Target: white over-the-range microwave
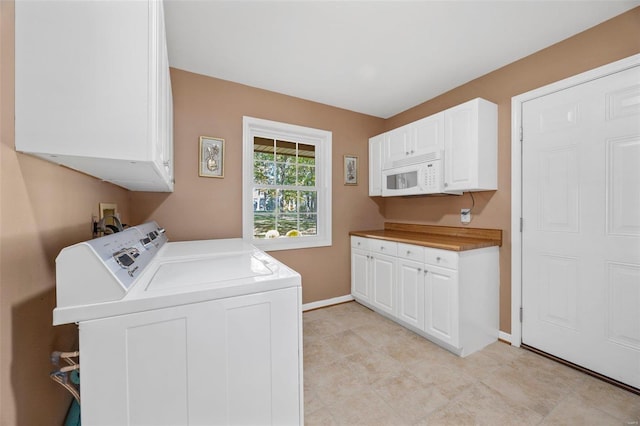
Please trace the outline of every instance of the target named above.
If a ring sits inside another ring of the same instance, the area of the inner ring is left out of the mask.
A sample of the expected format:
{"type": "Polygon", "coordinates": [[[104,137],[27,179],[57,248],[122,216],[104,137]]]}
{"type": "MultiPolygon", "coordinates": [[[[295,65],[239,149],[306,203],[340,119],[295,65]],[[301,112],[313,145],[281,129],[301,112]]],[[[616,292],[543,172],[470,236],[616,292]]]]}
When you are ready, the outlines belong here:
{"type": "Polygon", "coordinates": [[[444,179],[444,171],[443,158],[444,154],[441,150],[431,152],[397,160],[385,165],[382,171],[382,196],[426,195],[427,194],[452,194],[459,195],[463,192],[457,191],[447,191],[444,179]]]}

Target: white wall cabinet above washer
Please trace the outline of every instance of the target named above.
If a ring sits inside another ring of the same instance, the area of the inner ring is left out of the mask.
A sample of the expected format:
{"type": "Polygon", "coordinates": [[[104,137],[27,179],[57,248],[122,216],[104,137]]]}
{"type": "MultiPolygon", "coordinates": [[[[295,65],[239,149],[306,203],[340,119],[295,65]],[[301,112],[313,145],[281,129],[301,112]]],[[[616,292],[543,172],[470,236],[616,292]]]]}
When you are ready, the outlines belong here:
{"type": "Polygon", "coordinates": [[[35,1],[17,0],[15,7],[15,66],[15,129],[16,149],[77,170],[132,190],[169,192],[173,190],[173,111],[162,1],[104,1],[35,1]]]}

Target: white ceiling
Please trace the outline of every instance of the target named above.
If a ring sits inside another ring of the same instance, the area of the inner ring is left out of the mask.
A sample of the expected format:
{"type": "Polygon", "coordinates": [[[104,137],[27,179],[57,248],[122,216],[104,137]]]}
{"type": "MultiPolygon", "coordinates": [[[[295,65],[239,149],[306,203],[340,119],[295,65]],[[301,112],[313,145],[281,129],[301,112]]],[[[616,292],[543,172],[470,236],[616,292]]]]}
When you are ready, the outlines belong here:
{"type": "Polygon", "coordinates": [[[176,68],[244,84],[383,118],[390,117],[458,86],[564,39],[639,5],[640,0],[623,1],[611,0],[588,1],[584,0],[418,1],[272,1],[164,0],[170,65],[176,68]]]}

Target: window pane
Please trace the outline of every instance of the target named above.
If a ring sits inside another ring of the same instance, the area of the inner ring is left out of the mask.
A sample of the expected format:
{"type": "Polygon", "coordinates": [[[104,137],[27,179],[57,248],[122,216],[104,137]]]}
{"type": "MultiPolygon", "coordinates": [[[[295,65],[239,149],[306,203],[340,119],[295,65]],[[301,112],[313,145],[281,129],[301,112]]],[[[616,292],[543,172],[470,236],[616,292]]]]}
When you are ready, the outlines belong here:
{"type": "Polygon", "coordinates": [[[284,190],[279,192],[279,206],[281,212],[297,212],[297,202],[298,204],[297,195],[298,191],[292,190],[284,190]]]}
{"type": "Polygon", "coordinates": [[[253,192],[253,206],[254,212],[260,212],[265,211],[270,212],[274,212],[276,208],[276,190],[260,188],[256,188],[253,192]]]}
{"type": "Polygon", "coordinates": [[[253,146],[254,158],[259,158],[256,156],[265,156],[265,159],[269,159],[273,160],[274,146],[274,140],[265,138],[258,137],[254,137],[253,146]]]}
{"type": "Polygon", "coordinates": [[[281,237],[282,236],[287,236],[287,233],[291,231],[298,231],[298,219],[297,214],[280,214],[277,218],[277,229],[281,237]]]}
{"type": "Polygon", "coordinates": [[[317,235],[317,214],[313,213],[307,214],[301,214],[299,218],[300,222],[299,223],[299,232],[304,236],[313,236],[317,235]]]}
{"type": "Polygon", "coordinates": [[[254,212],[254,232],[253,234],[254,238],[265,238],[268,231],[275,229],[275,219],[276,215],[272,212],[254,212]]]}
{"type": "Polygon", "coordinates": [[[281,163],[279,162],[275,164],[276,175],[275,178],[275,185],[296,185],[296,167],[295,163],[281,163]]]}
{"type": "Polygon", "coordinates": [[[274,159],[274,155],[273,153],[261,152],[254,152],[254,158],[255,160],[266,161],[273,161],[274,159]]]}
{"type": "Polygon", "coordinates": [[[315,164],[315,146],[313,145],[301,144],[301,142],[298,146],[298,163],[303,164],[315,164]]]}
{"type": "Polygon", "coordinates": [[[294,142],[290,142],[278,140],[276,142],[276,161],[283,162],[290,162],[295,163],[296,159],[297,151],[297,144],[294,142]]]}
{"type": "Polygon", "coordinates": [[[302,186],[315,186],[315,166],[298,165],[298,176],[297,185],[302,186]]]}
{"type": "Polygon", "coordinates": [[[274,167],[273,162],[258,161],[254,161],[254,182],[258,184],[275,184],[274,167]]]}
{"type": "Polygon", "coordinates": [[[300,191],[299,206],[298,210],[301,212],[317,212],[317,191],[300,191]]]}

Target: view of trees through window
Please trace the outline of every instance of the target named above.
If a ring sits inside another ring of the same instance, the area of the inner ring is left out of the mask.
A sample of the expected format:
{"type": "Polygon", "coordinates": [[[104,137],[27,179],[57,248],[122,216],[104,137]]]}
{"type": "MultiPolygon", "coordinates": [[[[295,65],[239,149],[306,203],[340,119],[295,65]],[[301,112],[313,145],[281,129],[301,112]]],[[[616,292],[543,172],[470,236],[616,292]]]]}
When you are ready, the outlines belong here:
{"type": "Polygon", "coordinates": [[[258,137],[254,137],[254,152],[253,171],[254,179],[253,196],[254,238],[266,238],[308,236],[316,236],[317,230],[316,150],[314,145],[258,137]]]}

